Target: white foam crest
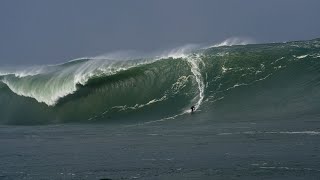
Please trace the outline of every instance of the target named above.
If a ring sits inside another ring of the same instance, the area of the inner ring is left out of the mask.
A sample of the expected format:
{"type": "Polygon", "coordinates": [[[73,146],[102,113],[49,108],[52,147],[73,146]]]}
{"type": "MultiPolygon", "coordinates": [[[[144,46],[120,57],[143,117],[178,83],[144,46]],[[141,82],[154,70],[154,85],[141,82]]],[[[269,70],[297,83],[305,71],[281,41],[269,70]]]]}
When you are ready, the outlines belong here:
{"type": "MultiPolygon", "coordinates": [[[[89,79],[95,76],[108,76],[140,65],[152,63],[158,60],[169,57],[176,58],[186,58],[190,52],[192,52],[198,45],[186,45],[163,53],[159,56],[154,56],[155,52],[148,55],[142,55],[134,51],[120,51],[106,54],[94,57],[84,58],[80,58],[61,64],[56,65],[40,66],[29,67],[22,70],[0,71],[0,75],[14,74],[16,78],[10,77],[5,77],[1,80],[15,93],[22,96],[34,98],[39,102],[44,103],[50,106],[54,106],[60,98],[62,98],[77,91],[77,84],[85,85],[89,79]],[[36,80],[29,77],[39,75],[36,80]],[[81,61],[79,63],[71,64],[67,63],[81,61]]],[[[201,99],[197,105],[199,106],[203,98],[203,93],[201,89],[200,98],[201,99]]],[[[198,80],[200,74],[199,74],[198,70],[192,70],[196,75],[198,80]]]]}
{"type": "Polygon", "coordinates": [[[32,67],[19,67],[15,69],[9,68],[5,69],[1,69],[0,72],[0,76],[13,75],[20,78],[23,77],[30,76],[34,76],[42,73],[46,71],[46,70],[45,66],[34,66],[32,67]]]}
{"type": "MultiPolygon", "coordinates": [[[[30,70],[22,71],[14,74],[16,78],[7,76],[1,80],[15,93],[22,96],[34,98],[39,102],[44,103],[50,106],[55,105],[59,99],[73,93],[77,90],[77,84],[85,85],[89,79],[93,76],[98,75],[109,75],[117,73],[119,71],[127,69],[136,65],[136,63],[132,63],[128,65],[125,63],[111,63],[107,61],[103,60],[90,60],[82,63],[71,65],[73,66],[50,66],[39,68],[35,67],[30,70]],[[37,79],[32,79],[31,75],[36,75],[38,74],[43,74],[43,76],[38,76],[37,79]]],[[[8,72],[3,74],[9,74],[15,72],[8,72]]]]}
{"type": "Polygon", "coordinates": [[[126,61],[138,59],[142,59],[149,58],[153,57],[152,54],[149,54],[136,51],[132,50],[128,50],[124,51],[125,50],[121,51],[117,51],[108,53],[104,53],[104,54],[93,57],[90,57],[90,59],[101,60],[105,60],[120,61],[126,61]]]}
{"type": "Polygon", "coordinates": [[[11,74],[13,74],[2,70],[1,72],[0,70],[0,76],[5,76],[11,74]]]}
{"type": "Polygon", "coordinates": [[[238,45],[243,45],[252,44],[256,42],[253,39],[249,38],[234,37],[230,37],[232,38],[229,38],[225,40],[224,41],[214,45],[210,46],[211,47],[229,46],[238,45]]]}
{"type": "Polygon", "coordinates": [[[200,48],[200,46],[195,44],[188,44],[177,48],[175,48],[169,51],[166,51],[160,54],[160,56],[155,56],[161,59],[166,58],[170,58],[170,57],[175,59],[182,58],[186,58],[196,49],[200,48]]]}
{"type": "Polygon", "coordinates": [[[110,53],[103,54],[98,56],[92,57],[89,59],[98,59],[96,60],[106,59],[120,61],[124,61],[135,60],[139,59],[142,60],[144,59],[151,62],[156,61],[161,59],[170,58],[178,59],[179,58],[184,58],[186,57],[193,51],[200,48],[200,46],[195,44],[188,44],[168,50],[160,51],[149,52],[149,53],[140,52],[132,50],[122,51],[118,51],[110,53]]]}
{"type": "Polygon", "coordinates": [[[33,79],[33,77],[18,77],[14,78],[10,77],[4,77],[2,81],[15,93],[21,96],[30,97],[35,99],[39,102],[44,103],[50,106],[55,105],[60,98],[72,93],[76,90],[76,86],[73,84],[72,77],[70,77],[68,72],[61,72],[50,75],[50,78],[46,78],[41,81],[41,77],[37,78],[38,79],[33,79]]]}
{"type": "MultiPolygon", "coordinates": [[[[67,95],[70,94],[72,88],[66,88],[66,85],[60,86],[59,87],[59,91],[53,91],[49,89],[48,88],[49,92],[43,93],[46,89],[38,88],[29,89],[30,87],[31,86],[18,85],[11,82],[5,78],[1,81],[3,82],[15,93],[21,96],[30,97],[35,99],[39,102],[44,103],[50,106],[56,105],[55,104],[58,99],[67,95]]],[[[56,86],[55,83],[51,84],[49,83],[53,81],[50,81],[44,85],[49,84],[50,84],[51,89],[52,88],[56,86]]]]}

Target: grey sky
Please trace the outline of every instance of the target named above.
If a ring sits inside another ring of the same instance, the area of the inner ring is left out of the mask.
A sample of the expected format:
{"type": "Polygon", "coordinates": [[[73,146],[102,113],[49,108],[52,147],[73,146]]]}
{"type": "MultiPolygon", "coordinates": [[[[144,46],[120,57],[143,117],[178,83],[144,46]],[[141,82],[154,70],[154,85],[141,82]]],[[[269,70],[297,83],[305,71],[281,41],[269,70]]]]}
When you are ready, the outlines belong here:
{"type": "Polygon", "coordinates": [[[125,1],[117,0],[100,1],[86,0],[51,1],[41,0],[20,1],[16,0],[2,0],[0,4],[0,65],[54,64],[85,56],[93,56],[119,50],[134,50],[146,52],[167,49],[189,43],[215,43],[230,37],[247,37],[252,38],[259,42],[269,42],[320,38],[320,0],[222,0],[179,0],[129,0],[125,1]]]}

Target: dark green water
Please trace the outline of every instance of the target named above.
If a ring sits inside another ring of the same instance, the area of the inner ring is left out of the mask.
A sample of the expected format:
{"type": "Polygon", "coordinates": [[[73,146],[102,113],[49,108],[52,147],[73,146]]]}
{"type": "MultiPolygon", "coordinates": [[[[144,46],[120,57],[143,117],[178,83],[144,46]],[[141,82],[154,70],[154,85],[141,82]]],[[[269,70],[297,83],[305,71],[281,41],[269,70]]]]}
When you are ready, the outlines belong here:
{"type": "Polygon", "coordinates": [[[147,58],[131,60],[84,59],[54,66],[33,67],[24,71],[8,69],[1,71],[0,98],[0,144],[0,179],[195,179],[320,179],[320,173],[320,138],[320,40],[315,40],[284,43],[205,48],[182,54],[174,54],[160,58],[147,58]],[[188,113],[191,105],[196,105],[197,111],[193,114],[188,113]]]}
{"type": "Polygon", "coordinates": [[[260,106],[250,107],[249,112],[261,113],[260,118],[271,114],[255,109],[264,106],[270,110],[286,99],[295,103],[286,103],[287,112],[281,115],[279,111],[270,115],[287,116],[304,108],[304,111],[319,108],[319,102],[310,102],[311,97],[316,100],[317,93],[311,89],[317,89],[319,85],[320,55],[320,41],[316,40],[285,43],[206,48],[192,51],[186,53],[172,54],[156,58],[145,58],[133,60],[117,60],[88,58],[54,66],[32,67],[26,70],[2,70],[0,89],[0,115],[2,124],[21,124],[25,125],[73,122],[83,122],[87,123],[98,122],[118,121],[122,120],[129,121],[146,121],[162,119],[186,113],[190,106],[194,105],[205,114],[211,115],[217,100],[223,101],[226,105],[225,111],[229,111],[236,101],[237,97],[232,98],[231,102],[224,101],[230,91],[240,92],[243,86],[251,86],[250,91],[264,92],[268,94],[255,95],[257,99],[262,96],[281,98],[270,103],[256,99],[256,103],[260,106]],[[256,88],[255,83],[272,79],[268,86],[256,88]],[[280,88],[287,88],[283,85],[290,86],[285,96],[277,92],[280,88]]]}

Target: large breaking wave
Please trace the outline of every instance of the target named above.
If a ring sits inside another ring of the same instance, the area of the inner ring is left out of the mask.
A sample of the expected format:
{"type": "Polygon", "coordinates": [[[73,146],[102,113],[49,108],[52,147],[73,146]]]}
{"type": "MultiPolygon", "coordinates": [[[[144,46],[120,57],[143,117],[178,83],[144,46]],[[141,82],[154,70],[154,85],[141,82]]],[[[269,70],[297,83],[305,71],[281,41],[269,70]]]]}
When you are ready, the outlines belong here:
{"type": "Polygon", "coordinates": [[[123,58],[108,56],[103,56],[92,58],[83,58],[57,65],[30,67],[21,69],[17,68],[0,69],[0,109],[1,124],[38,124],[72,122],[83,122],[108,121],[120,119],[126,119],[153,120],[172,117],[186,113],[193,104],[204,113],[210,113],[211,109],[217,101],[222,101],[231,92],[236,92],[239,86],[250,86],[268,79],[276,84],[278,80],[285,77],[296,88],[311,85],[315,87],[319,87],[320,69],[320,43],[319,39],[308,41],[266,44],[259,44],[227,46],[239,42],[235,40],[229,40],[219,45],[205,48],[198,48],[190,46],[168,52],[164,55],[158,56],[123,58]],[[312,77],[312,80],[305,78],[299,85],[291,81],[292,78],[298,80],[302,73],[305,77],[312,77]],[[288,72],[292,77],[286,77],[288,72]]]}

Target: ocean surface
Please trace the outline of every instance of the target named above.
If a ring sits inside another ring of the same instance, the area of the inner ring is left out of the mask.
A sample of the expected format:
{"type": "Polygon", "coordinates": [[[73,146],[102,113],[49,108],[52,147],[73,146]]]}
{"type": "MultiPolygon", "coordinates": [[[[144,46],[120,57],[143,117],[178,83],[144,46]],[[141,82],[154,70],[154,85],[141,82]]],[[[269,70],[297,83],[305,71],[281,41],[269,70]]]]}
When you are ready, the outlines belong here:
{"type": "Polygon", "coordinates": [[[108,55],[76,59],[62,64],[21,67],[0,67],[0,179],[320,179],[320,39],[313,40],[263,44],[254,44],[242,45],[223,43],[219,45],[203,47],[195,46],[188,46],[161,53],[141,56],[108,55]],[[191,114],[190,109],[194,104],[196,111],[191,114]]]}

